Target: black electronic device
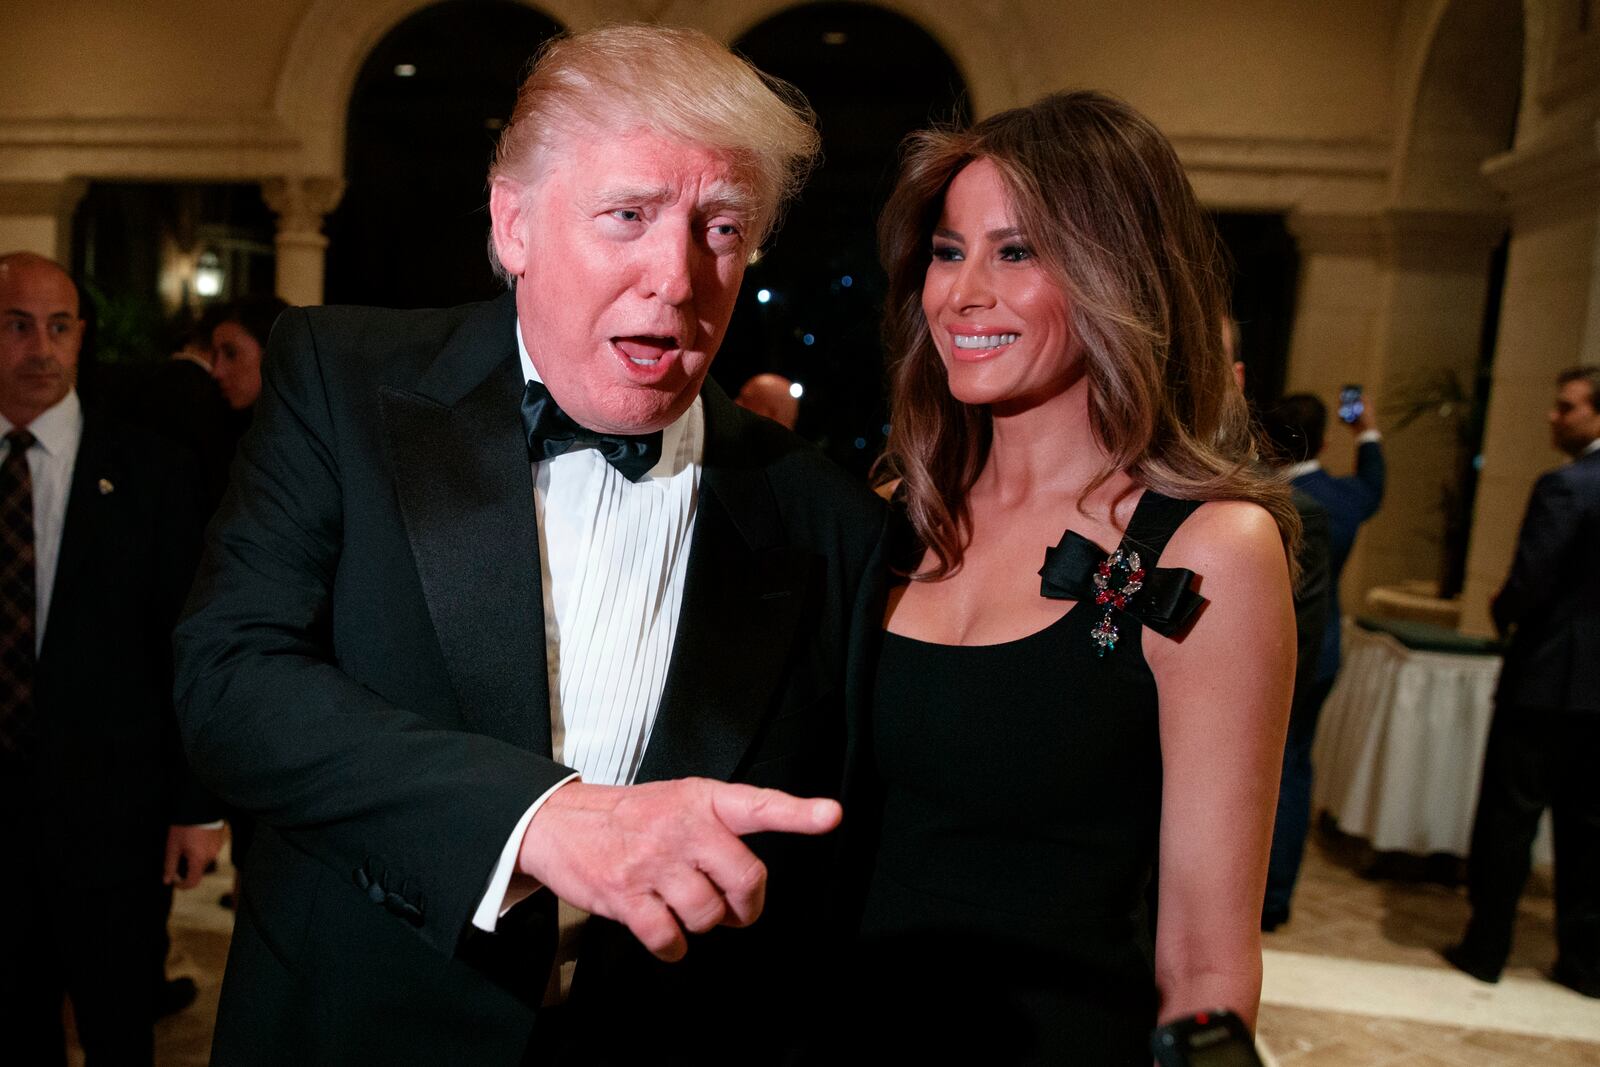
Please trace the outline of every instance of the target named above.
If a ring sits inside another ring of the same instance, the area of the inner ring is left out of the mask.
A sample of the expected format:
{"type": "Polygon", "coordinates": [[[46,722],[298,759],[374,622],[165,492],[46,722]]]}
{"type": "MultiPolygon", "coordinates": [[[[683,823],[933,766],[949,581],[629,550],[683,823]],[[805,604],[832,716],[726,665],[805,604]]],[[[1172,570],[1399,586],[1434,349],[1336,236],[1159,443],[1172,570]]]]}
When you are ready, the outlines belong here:
{"type": "Polygon", "coordinates": [[[1340,393],[1337,413],[1340,420],[1347,424],[1353,424],[1360,418],[1364,411],[1363,389],[1358,383],[1344,386],[1340,393]]]}
{"type": "Polygon", "coordinates": [[[1250,1034],[1239,1017],[1228,1009],[1217,1009],[1174,1021],[1156,1029],[1151,1036],[1151,1050],[1160,1067],[1264,1067],[1250,1034]]]}

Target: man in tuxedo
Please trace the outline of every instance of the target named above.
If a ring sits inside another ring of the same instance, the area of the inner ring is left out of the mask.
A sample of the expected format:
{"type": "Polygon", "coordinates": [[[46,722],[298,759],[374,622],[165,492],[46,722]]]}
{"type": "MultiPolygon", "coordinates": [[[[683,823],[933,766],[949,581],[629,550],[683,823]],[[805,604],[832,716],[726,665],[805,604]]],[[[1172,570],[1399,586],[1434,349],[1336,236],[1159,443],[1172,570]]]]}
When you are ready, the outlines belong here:
{"type": "Polygon", "coordinates": [[[1287,921],[1309,826],[1312,780],[1311,751],[1322,706],[1331,692],[1340,664],[1342,615],[1338,594],[1339,582],[1361,525],[1381,507],[1385,482],[1385,464],[1372,406],[1364,395],[1359,398],[1353,418],[1345,423],[1357,442],[1354,474],[1337,478],[1322,468],[1319,457],[1326,441],[1327,407],[1312,394],[1294,394],[1283,398],[1263,412],[1262,428],[1297,496],[1309,497],[1326,515],[1327,609],[1323,617],[1320,649],[1297,670],[1294,702],[1287,738],[1262,919],[1262,930],[1273,930],[1287,921]]]}
{"type": "Polygon", "coordinates": [[[28,252],[0,256],[0,621],[0,846],[8,860],[0,898],[7,920],[0,935],[0,1058],[23,1063],[65,1063],[61,998],[69,995],[88,1063],[151,1063],[156,967],[162,948],[163,895],[172,884],[194,885],[218,849],[221,830],[200,826],[216,814],[186,779],[171,703],[171,629],[193,570],[200,526],[198,477],[187,457],[153,436],[81,407],[74,386],[84,326],[75,285],[60,266],[28,252]]]}
{"type": "Polygon", "coordinates": [[[1509,955],[1517,903],[1529,874],[1532,846],[1543,810],[1549,806],[1555,819],[1557,958],[1551,977],[1588,997],[1600,997],[1600,789],[1594,774],[1595,753],[1600,752],[1600,409],[1600,367],[1571,368],[1558,376],[1556,398],[1549,415],[1553,442],[1572,462],[1540,477],[1533,489],[1508,578],[1490,606],[1496,626],[1507,642],[1487,747],[1469,858],[1469,888],[1473,914],[1462,942],[1444,953],[1452,964],[1485,982],[1497,981],[1509,955]]]}
{"type": "Polygon", "coordinates": [[[884,514],[878,501],[782,428],[739,409],[706,378],[747,264],[816,151],[809,110],[708,37],[691,31],[616,25],[548,45],[523,87],[490,174],[493,259],[513,291],[492,302],[446,310],[293,309],[271,335],[262,394],[178,636],[180,715],[195,768],[225,799],[259,816],[215,1034],[217,1062],[584,1063],[628,1060],[763,1063],[782,1057],[819,1017],[836,930],[827,921],[838,802],[852,745],[845,709],[866,683],[864,651],[882,622],[873,579],[884,514]]]}

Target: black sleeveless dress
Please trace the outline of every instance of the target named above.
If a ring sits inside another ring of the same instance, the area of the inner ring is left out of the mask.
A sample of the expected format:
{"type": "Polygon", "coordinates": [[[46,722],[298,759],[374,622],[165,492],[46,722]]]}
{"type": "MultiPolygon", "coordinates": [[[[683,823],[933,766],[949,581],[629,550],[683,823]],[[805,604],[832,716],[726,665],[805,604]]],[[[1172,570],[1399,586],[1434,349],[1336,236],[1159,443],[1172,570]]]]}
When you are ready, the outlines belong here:
{"type": "Polygon", "coordinates": [[[1058,564],[1070,539],[1076,542],[1077,602],[1062,619],[1031,636],[993,646],[946,646],[885,634],[869,734],[882,802],[880,833],[868,887],[857,979],[857,1015],[869,1022],[871,1053],[902,1061],[1149,1066],[1148,1037],[1158,1011],[1153,972],[1153,923],[1147,905],[1156,858],[1162,783],[1156,683],[1142,655],[1142,631],[1157,612],[1150,598],[1166,595],[1162,632],[1177,632],[1201,600],[1191,590],[1193,574],[1153,567],[1173,532],[1199,505],[1144,492],[1115,560],[1071,531],[1050,554],[1058,564]],[[1144,588],[1125,597],[1129,578],[1142,578],[1144,588]],[[1107,623],[1116,629],[1114,644],[1104,650],[1107,623]]]}

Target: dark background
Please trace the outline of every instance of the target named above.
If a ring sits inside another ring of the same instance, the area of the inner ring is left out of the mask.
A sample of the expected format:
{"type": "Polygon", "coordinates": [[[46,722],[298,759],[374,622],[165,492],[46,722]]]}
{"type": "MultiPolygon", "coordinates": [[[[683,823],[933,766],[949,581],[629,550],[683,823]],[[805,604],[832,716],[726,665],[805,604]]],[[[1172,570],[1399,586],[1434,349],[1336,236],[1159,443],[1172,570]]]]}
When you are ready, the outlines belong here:
{"type": "MultiPolygon", "coordinates": [[[[953,61],[924,30],[896,14],[864,3],[824,2],[793,7],[754,27],[733,45],[760,68],[799,87],[818,114],[824,157],[763,257],[750,267],[713,376],[732,394],[753,374],[772,370],[803,385],[800,431],[846,468],[863,475],[881,450],[887,425],[879,319],[886,284],[876,256],[875,219],[894,182],[900,141],[917,127],[970,120],[966,83],[953,61]]],[[[401,307],[442,306],[491,297],[500,291],[488,265],[486,173],[494,145],[534,51],[561,26],[540,12],[510,0],[445,0],[406,19],[376,44],[357,78],[348,113],[345,196],[329,218],[325,301],[401,307]]],[[[163,359],[173,339],[209,303],[187,292],[177,310],[160,299],[162,244],[216,250],[226,268],[225,290],[214,301],[271,290],[273,219],[254,185],[94,182],[79,210],[74,231],[74,267],[105,299],[118,359],[163,359]]],[[[1281,213],[1215,215],[1235,268],[1234,305],[1252,398],[1270,401],[1282,391],[1293,318],[1298,257],[1281,213]]]]}

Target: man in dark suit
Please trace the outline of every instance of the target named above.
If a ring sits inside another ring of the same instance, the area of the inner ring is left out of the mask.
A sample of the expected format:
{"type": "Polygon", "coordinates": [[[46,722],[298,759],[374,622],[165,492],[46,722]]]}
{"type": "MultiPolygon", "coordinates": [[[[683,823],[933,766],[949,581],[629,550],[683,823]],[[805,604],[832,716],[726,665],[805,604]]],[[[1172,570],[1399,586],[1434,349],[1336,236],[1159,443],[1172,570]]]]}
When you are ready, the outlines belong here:
{"type": "Polygon", "coordinates": [[[832,839],[839,812],[841,794],[848,747],[846,703],[864,687],[865,646],[881,625],[873,578],[884,515],[878,501],[777,425],[737,409],[706,377],[748,261],[816,147],[809,118],[724,48],[699,33],[622,25],[565,39],[545,50],[523,88],[490,177],[494,256],[515,287],[498,301],[442,311],[291,310],[271,335],[262,396],[178,636],[180,713],[195,768],[225,799],[259,815],[217,1026],[217,1062],[551,1063],[625,1060],[767,1063],[801,1042],[826,999],[821,971],[840,932],[827,925],[832,839]]]}
{"type": "Polygon", "coordinates": [[[1600,368],[1590,366],[1563,371],[1549,417],[1554,445],[1573,461],[1542,476],[1533,489],[1508,578],[1490,606],[1495,623],[1507,643],[1486,753],[1469,859],[1469,883],[1472,917],[1462,942],[1444,953],[1452,964],[1485,982],[1497,981],[1509,955],[1517,903],[1529,874],[1532,846],[1542,812],[1549,806],[1554,818],[1558,958],[1551,977],[1587,996],[1600,998],[1600,790],[1593,765],[1600,748],[1600,409],[1600,368]]]}
{"type": "Polygon", "coordinates": [[[160,913],[165,884],[195,884],[220,843],[220,830],[198,826],[215,815],[185,774],[171,704],[170,630],[192,573],[199,535],[197,475],[182,455],[151,435],[82,409],[73,388],[83,330],[76,288],[61,267],[33,254],[0,255],[0,529],[0,848],[10,860],[0,890],[6,922],[0,935],[0,1059],[28,1063],[63,1063],[62,996],[71,996],[79,1037],[90,1063],[150,1063],[160,913]]]}
{"type": "Polygon", "coordinates": [[[1296,493],[1320,505],[1326,517],[1327,571],[1327,610],[1322,623],[1320,647],[1310,663],[1297,671],[1295,699],[1288,731],[1262,921],[1263,930],[1272,930],[1287,921],[1309,826],[1312,777],[1311,752],[1321,708],[1330,693],[1340,666],[1340,632],[1343,620],[1338,597],[1339,581],[1361,525],[1375,514],[1381,505],[1385,481],[1385,465],[1372,407],[1365,396],[1359,398],[1354,419],[1345,423],[1357,439],[1355,473],[1337,478],[1323,469],[1318,458],[1325,445],[1327,410],[1321,400],[1309,394],[1295,394],[1282,398],[1262,415],[1263,430],[1296,493]]]}

